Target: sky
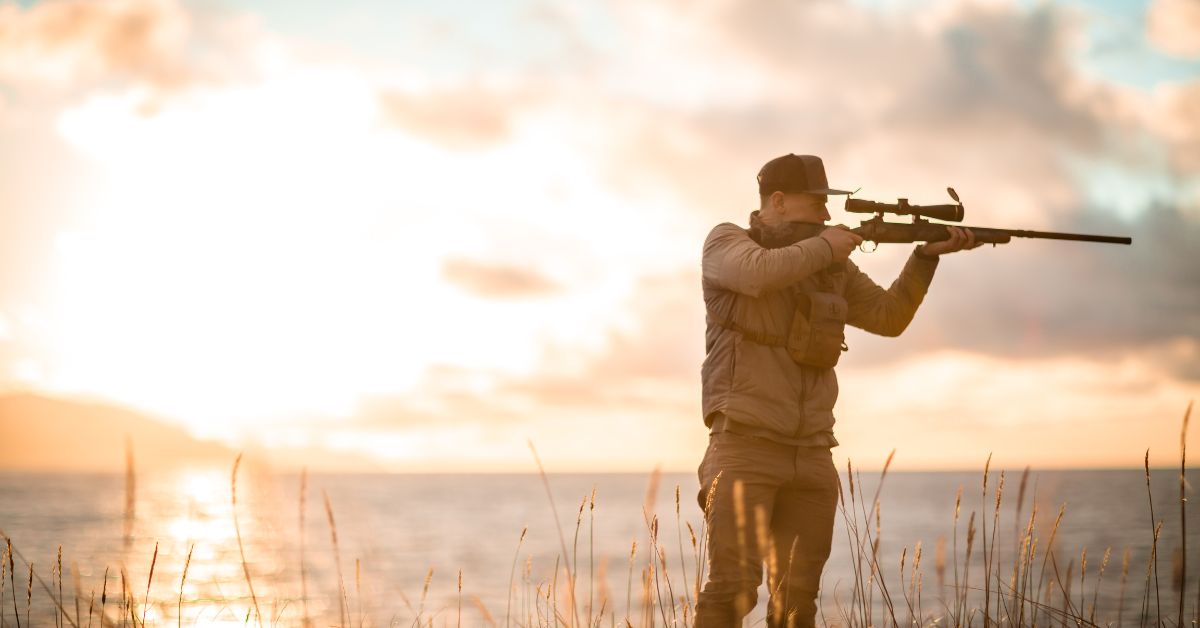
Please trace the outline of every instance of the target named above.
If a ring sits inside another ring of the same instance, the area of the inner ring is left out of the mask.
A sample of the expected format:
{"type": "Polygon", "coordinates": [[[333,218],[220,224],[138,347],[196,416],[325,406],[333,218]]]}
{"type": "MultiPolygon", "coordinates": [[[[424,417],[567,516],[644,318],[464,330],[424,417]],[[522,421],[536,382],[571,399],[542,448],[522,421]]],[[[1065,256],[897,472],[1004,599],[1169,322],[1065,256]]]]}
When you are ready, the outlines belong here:
{"type": "MultiPolygon", "coordinates": [[[[259,452],[280,467],[412,471],[530,471],[531,442],[550,471],[692,470],[708,438],[699,411],[704,315],[699,286],[699,244],[716,223],[745,223],[758,201],[753,178],[764,161],[789,152],[822,155],[832,184],[872,200],[943,204],[952,185],[965,202],[966,224],[1133,236],[1132,247],[1025,240],[943,259],[926,301],[905,335],[892,340],[852,330],[839,371],[838,457],[877,467],[895,448],[898,469],[977,468],[990,453],[1003,468],[1139,466],[1148,447],[1154,464],[1177,464],[1184,407],[1200,393],[1200,7],[1194,0],[1064,2],[923,0],[505,2],[58,0],[0,4],[0,390],[102,400],[149,414],[193,434],[259,452]]],[[[911,248],[888,244],[852,258],[879,283],[889,285],[911,248]]],[[[858,222],[834,200],[833,222],[858,222]]]]}

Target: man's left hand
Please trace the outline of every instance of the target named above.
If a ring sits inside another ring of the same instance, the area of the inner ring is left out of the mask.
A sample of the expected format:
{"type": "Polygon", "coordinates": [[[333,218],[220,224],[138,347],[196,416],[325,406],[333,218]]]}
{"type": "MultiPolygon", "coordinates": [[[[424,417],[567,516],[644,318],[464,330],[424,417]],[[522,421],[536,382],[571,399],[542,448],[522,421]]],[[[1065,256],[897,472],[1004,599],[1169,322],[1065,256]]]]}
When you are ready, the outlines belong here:
{"type": "Polygon", "coordinates": [[[977,248],[984,243],[976,242],[974,234],[967,228],[951,226],[946,226],[951,238],[947,240],[927,243],[921,246],[920,250],[923,255],[934,256],[977,248]]]}

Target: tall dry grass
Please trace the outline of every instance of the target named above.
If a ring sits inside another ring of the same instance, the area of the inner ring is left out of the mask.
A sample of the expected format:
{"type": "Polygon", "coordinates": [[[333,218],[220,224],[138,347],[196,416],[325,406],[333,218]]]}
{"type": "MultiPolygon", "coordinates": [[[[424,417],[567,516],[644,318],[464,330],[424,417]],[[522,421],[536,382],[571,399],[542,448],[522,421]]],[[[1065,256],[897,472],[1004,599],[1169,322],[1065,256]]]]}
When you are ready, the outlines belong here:
{"type": "MultiPolygon", "coordinates": [[[[840,489],[839,510],[851,572],[844,582],[825,583],[826,596],[818,617],[821,623],[846,627],[1078,627],[1135,625],[1140,628],[1196,626],[1200,619],[1200,585],[1189,609],[1186,500],[1187,494],[1186,437],[1191,410],[1189,403],[1181,429],[1178,530],[1183,540],[1174,560],[1169,591],[1157,569],[1166,522],[1151,494],[1149,454],[1144,460],[1150,530],[1149,555],[1142,573],[1131,547],[1071,550],[1057,546],[1067,507],[1060,505],[1053,520],[1045,521],[1030,470],[1024,469],[1012,505],[1004,470],[993,474],[989,455],[980,484],[978,509],[968,507],[961,487],[949,515],[952,526],[950,548],[940,537],[933,552],[934,586],[927,586],[926,545],[902,546],[897,565],[881,549],[886,530],[881,497],[893,456],[886,459],[872,492],[867,490],[860,470],[848,464],[840,489]],[[1121,556],[1116,609],[1101,604],[1115,549],[1121,556]],[[1126,592],[1141,582],[1138,608],[1125,608],[1126,592]]],[[[709,521],[684,521],[679,486],[674,487],[674,525],[665,524],[654,510],[661,476],[652,473],[642,514],[644,534],[630,545],[623,600],[613,599],[604,560],[596,570],[596,507],[604,504],[594,488],[581,497],[570,547],[554,502],[551,481],[530,443],[552,512],[560,548],[553,570],[535,577],[531,555],[516,578],[528,527],[521,530],[509,570],[504,627],[692,626],[705,577],[709,521]],[[585,552],[587,577],[583,578],[581,552],[585,552]]],[[[278,595],[269,600],[275,610],[268,616],[261,612],[238,523],[237,475],[241,459],[239,454],[229,480],[231,512],[245,584],[253,604],[241,618],[223,603],[185,599],[194,543],[186,552],[177,595],[159,600],[151,592],[160,557],[156,543],[140,605],[125,565],[119,565],[121,594],[115,609],[109,603],[109,570],[105,568],[97,606],[94,587],[87,598],[87,626],[199,625],[201,613],[185,618],[185,606],[214,604],[213,618],[271,626],[311,625],[304,541],[307,473],[302,473],[300,491],[300,605],[278,595]]],[[[0,556],[0,626],[33,627],[43,621],[80,628],[84,586],[73,568],[74,600],[67,600],[61,547],[47,582],[9,536],[0,530],[4,542],[0,556]],[[32,614],[35,580],[52,611],[44,616],[32,614]],[[18,586],[18,568],[27,572],[23,588],[18,586]]],[[[416,607],[398,590],[403,605],[386,625],[499,625],[478,595],[463,609],[465,573],[458,569],[456,597],[442,607],[431,607],[429,596],[435,570],[428,569],[416,607]]],[[[364,561],[356,558],[352,601],[343,575],[337,526],[329,494],[322,491],[336,573],[337,617],[317,616],[324,626],[385,625],[366,612],[364,561]]],[[[761,513],[737,509],[738,543],[745,548],[752,537],[765,549],[767,585],[779,612],[787,611],[787,600],[781,596],[794,552],[777,553],[761,513]],[[786,564],[777,564],[776,556],[787,556],[786,564]]],[[[132,453],[127,451],[125,539],[128,544],[134,524],[132,453]]],[[[742,492],[739,482],[723,484],[720,475],[705,490],[709,506],[719,491],[742,492]]]]}
{"type": "MultiPolygon", "coordinates": [[[[242,454],[238,454],[233,466],[231,477],[231,510],[239,554],[243,571],[253,604],[256,619],[261,627],[263,616],[259,608],[258,598],[255,592],[249,566],[245,554],[237,511],[237,476],[240,463],[242,459],[242,454]]],[[[153,573],[153,562],[151,568],[151,577],[153,573]]],[[[154,555],[157,556],[157,544],[154,555]]]]}

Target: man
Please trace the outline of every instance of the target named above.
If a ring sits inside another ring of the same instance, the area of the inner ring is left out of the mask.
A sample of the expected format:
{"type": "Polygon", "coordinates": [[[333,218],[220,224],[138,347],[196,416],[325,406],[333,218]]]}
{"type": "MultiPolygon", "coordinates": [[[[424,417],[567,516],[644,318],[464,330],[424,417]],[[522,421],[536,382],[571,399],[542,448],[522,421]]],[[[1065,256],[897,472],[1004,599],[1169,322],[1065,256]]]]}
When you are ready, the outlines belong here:
{"type": "Polygon", "coordinates": [[[707,311],[706,358],[702,368],[703,412],[711,440],[699,469],[700,499],[708,527],[709,577],[698,599],[696,628],[735,627],[754,608],[765,561],[768,568],[768,626],[814,626],[820,574],[830,553],[839,481],[831,454],[837,384],[833,366],[844,347],[843,324],[886,336],[898,336],[910,322],[931,281],[941,255],[978,246],[971,231],[950,226],[951,239],[917,246],[894,284],[885,291],[849,261],[850,253],[863,239],[842,225],[828,226],[827,195],[850,193],[829,188],[820,157],[790,154],[767,162],[758,175],[760,209],[752,213],[748,230],[726,222],[713,228],[703,245],[702,286],[707,311]]]}

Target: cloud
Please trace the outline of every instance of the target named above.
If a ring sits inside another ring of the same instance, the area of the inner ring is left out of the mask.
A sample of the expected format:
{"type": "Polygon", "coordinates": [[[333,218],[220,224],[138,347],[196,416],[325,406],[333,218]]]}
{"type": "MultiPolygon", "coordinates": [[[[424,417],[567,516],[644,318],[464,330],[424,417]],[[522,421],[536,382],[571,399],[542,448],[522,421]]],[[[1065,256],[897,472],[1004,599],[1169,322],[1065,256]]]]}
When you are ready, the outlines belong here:
{"type": "Polygon", "coordinates": [[[703,358],[704,334],[704,308],[700,293],[700,274],[695,268],[675,272],[644,276],[638,281],[626,305],[626,310],[632,321],[629,325],[614,327],[609,333],[608,352],[594,364],[595,373],[606,380],[617,377],[698,382],[699,365],[703,358]]]}
{"type": "Polygon", "coordinates": [[[758,59],[777,85],[776,91],[786,104],[804,106],[798,113],[825,113],[835,125],[823,133],[835,137],[856,131],[863,120],[888,121],[907,126],[979,129],[980,121],[1005,122],[1054,131],[1058,137],[1088,137],[1095,131],[1090,120],[1074,117],[1064,105],[1065,92],[1074,80],[1069,54],[1079,26],[1069,13],[1044,6],[1026,12],[1009,6],[972,3],[946,3],[925,14],[883,14],[848,2],[768,3],[730,3],[717,15],[725,25],[725,38],[745,54],[758,59]],[[825,88],[819,101],[811,102],[812,92],[825,88]]]}
{"type": "MultiPolygon", "coordinates": [[[[1196,173],[1200,172],[1200,80],[1180,84],[1165,86],[1158,90],[1156,103],[1160,106],[1147,121],[1147,125],[1154,130],[1169,143],[1172,166],[1181,176],[1190,179],[1194,183],[1196,179],[1196,173]]],[[[1200,207],[1200,192],[1193,188],[1193,196],[1191,200],[1194,206],[1200,207]]]]}
{"type": "MultiPolygon", "coordinates": [[[[0,304],[9,307],[33,307],[31,301],[46,301],[47,287],[53,280],[55,240],[85,215],[96,215],[103,190],[122,186],[111,178],[111,160],[91,160],[60,133],[64,113],[83,102],[111,96],[130,103],[130,112],[142,120],[165,110],[182,92],[229,81],[257,71],[256,47],[268,41],[252,19],[216,10],[190,9],[175,0],[54,0],[36,3],[0,2],[0,142],[0,230],[4,235],[0,266],[0,304]]],[[[108,136],[121,145],[128,138],[110,127],[108,136]]]]}
{"type": "MultiPolygon", "coordinates": [[[[669,178],[688,204],[713,216],[730,214],[731,194],[713,192],[713,188],[743,182],[741,198],[754,202],[753,174],[765,159],[787,152],[809,152],[824,155],[832,178],[870,193],[943,188],[949,182],[963,190],[991,188],[1001,179],[1007,189],[988,204],[1033,214],[1049,195],[1059,204],[1074,201],[1075,189],[1062,160],[1064,151],[1102,151],[1106,124],[1094,111],[1116,96],[1085,82],[1072,67],[1070,56],[1077,26],[1068,14],[1048,6],[1025,12],[1010,8],[952,5],[932,17],[880,14],[847,2],[805,3],[710,3],[701,37],[721,54],[746,61],[742,74],[759,78],[739,96],[715,96],[709,105],[683,110],[664,124],[648,121],[621,154],[631,159],[613,158],[615,166],[669,178]]],[[[714,72],[710,80],[717,85],[734,77],[714,72]]]]}
{"type": "Polygon", "coordinates": [[[695,64],[706,64],[713,57],[738,60],[736,69],[709,62],[709,72],[687,88],[704,95],[703,101],[660,103],[658,94],[636,92],[641,101],[612,101],[610,150],[603,165],[614,184],[628,191],[668,190],[690,217],[741,220],[756,201],[752,178],[763,161],[789,151],[824,155],[831,180],[869,198],[931,195],[953,184],[968,200],[974,215],[1019,220],[1031,227],[1045,227],[1087,201],[1098,168],[1117,170],[1130,194],[1141,194],[1137,204],[1122,213],[1139,212],[1153,199],[1140,188],[1169,188],[1167,201],[1185,200],[1195,206],[1200,198],[1195,185],[1183,185],[1200,169],[1196,110],[1200,93],[1189,84],[1162,84],[1154,94],[1104,82],[1085,72],[1079,60],[1086,43],[1085,16],[1051,4],[1027,9],[997,4],[936,3],[927,12],[881,12],[849,2],[735,3],[707,2],[679,27],[649,38],[657,22],[646,9],[626,7],[622,15],[637,57],[660,73],[681,73],[638,48],[645,39],[680,56],[679,48],[704,40],[695,64]]]}
{"type": "MultiPolygon", "coordinates": [[[[953,349],[1014,360],[1037,361],[1062,356],[1106,362],[1122,355],[1138,355],[1156,362],[1172,376],[1194,381],[1200,376],[1200,293],[1192,269],[1200,266],[1200,253],[1186,243],[1200,239],[1200,220],[1175,206],[1161,204],[1126,221],[1094,207],[1060,219],[1050,227],[1053,231],[1132,236],[1132,246],[1026,239],[1015,239],[1009,244],[948,256],[941,262],[928,295],[911,325],[899,339],[880,338],[855,329],[848,333],[849,352],[843,361],[851,365],[894,364],[923,353],[953,349]]],[[[892,282],[910,247],[883,245],[874,257],[856,253],[854,258],[884,288],[892,282]]],[[[1010,220],[999,224],[967,221],[980,226],[1023,228],[1010,220]]]]}
{"type": "Polygon", "coordinates": [[[1168,461],[1152,458],[1151,465],[1169,463],[1170,452],[1179,452],[1179,419],[1184,409],[1200,390],[1198,383],[1174,380],[1150,354],[1121,356],[1102,361],[1064,357],[1041,359],[1033,362],[951,351],[931,351],[898,364],[862,364],[841,369],[837,433],[843,444],[837,453],[857,461],[880,461],[895,448],[900,469],[963,468],[978,464],[994,452],[993,468],[1015,468],[1029,464],[1039,468],[1140,466],[1146,446],[1168,461]],[[1079,445],[1063,448],[1063,442],[1079,445]]]}
{"type": "Polygon", "coordinates": [[[536,370],[525,373],[481,370],[442,365],[429,368],[417,388],[419,395],[383,397],[369,401],[355,413],[356,421],[368,425],[395,426],[447,421],[451,424],[478,419],[515,425],[548,414],[575,413],[615,415],[632,409],[685,420],[699,416],[698,369],[703,357],[704,312],[699,293],[699,276],[693,269],[641,277],[623,303],[623,314],[606,329],[603,343],[592,349],[565,342],[549,343],[536,370]]]}
{"type": "Polygon", "coordinates": [[[460,388],[452,381],[446,381],[447,373],[443,372],[429,376],[430,388],[423,389],[419,395],[411,396],[390,395],[373,397],[363,401],[354,417],[354,426],[393,429],[404,429],[437,426],[443,428],[477,424],[510,425],[520,422],[523,417],[520,413],[501,404],[489,401],[489,395],[480,391],[473,392],[468,388],[460,388]]]}
{"type": "Polygon", "coordinates": [[[453,148],[469,148],[497,144],[509,138],[512,131],[512,116],[516,107],[508,94],[476,87],[451,90],[443,90],[432,93],[407,93],[396,90],[386,90],[380,93],[381,110],[387,122],[413,134],[453,148]]]}
{"type": "MultiPolygon", "coordinates": [[[[1085,76],[1076,59],[1084,33],[1080,16],[1049,4],[1028,9],[992,4],[944,3],[924,15],[877,12],[850,2],[707,3],[688,20],[683,34],[669,30],[656,45],[671,46],[702,38],[711,44],[700,56],[722,55],[746,61],[742,76],[762,76],[738,95],[714,94],[709,106],[681,107],[670,118],[654,115],[654,106],[614,142],[610,165],[615,180],[636,190],[655,178],[672,191],[690,217],[740,222],[756,201],[752,174],[765,159],[790,151],[824,154],[831,181],[879,201],[905,196],[917,202],[943,202],[945,185],[955,185],[968,205],[968,224],[1134,236],[1134,246],[1020,241],[1006,247],[946,259],[924,309],[899,345],[870,339],[852,342],[851,359],[887,360],[948,346],[1009,357],[1039,358],[1055,354],[1107,355],[1119,351],[1156,351],[1164,355],[1189,355],[1189,349],[1166,349],[1200,338],[1200,291],[1190,270],[1200,265],[1193,243],[1200,235],[1196,173],[1200,165],[1200,86],[1190,83],[1163,86],[1157,94],[1139,93],[1085,76]]],[[[882,285],[888,285],[908,251],[884,249],[872,259],[859,256],[882,285]]],[[[654,22],[640,8],[627,8],[625,25],[636,33],[654,22]]],[[[1186,360],[1172,359],[1175,375],[1192,376],[1186,360]]],[[[713,70],[712,84],[738,78],[713,70]]],[[[835,213],[835,221],[862,218],[835,213]]]]}
{"type": "Polygon", "coordinates": [[[1182,57],[1200,57],[1200,4],[1194,0],[1155,0],[1150,4],[1147,14],[1148,35],[1150,42],[1165,52],[1182,57]]]}
{"type": "MultiPolygon", "coordinates": [[[[1180,342],[1200,350],[1200,293],[1192,270],[1200,266],[1200,253],[1186,243],[1200,239],[1200,223],[1170,206],[1160,206],[1142,213],[1128,224],[1099,211],[1083,212],[1059,225],[1059,230],[1087,233],[1132,235],[1133,246],[1017,239],[1010,244],[949,256],[943,261],[923,307],[901,341],[883,342],[856,331],[850,342],[854,358],[864,361],[890,360],[916,353],[951,348],[1013,358],[1037,358],[1063,354],[1089,356],[1098,359],[1124,352],[1161,351],[1180,342]]],[[[1196,378],[1197,369],[1185,359],[1166,364],[1180,377],[1196,378]]],[[[875,271],[874,279],[886,287],[895,273],[875,271]]]]}
{"type": "Polygon", "coordinates": [[[144,86],[167,92],[228,76],[244,70],[247,21],[193,14],[175,0],[108,0],[100,3],[87,0],[54,0],[25,8],[11,2],[0,6],[0,82],[72,90],[87,86],[120,83],[144,86]]]}
{"type": "Polygon", "coordinates": [[[572,374],[547,371],[525,374],[490,372],[441,366],[430,369],[418,393],[407,395],[383,395],[365,401],[348,423],[321,425],[345,437],[345,447],[364,453],[395,470],[528,470],[531,462],[527,441],[534,441],[547,468],[558,470],[642,470],[662,463],[673,469],[693,466],[706,438],[698,418],[699,402],[693,382],[662,378],[647,379],[635,376],[603,375],[590,368],[572,374]]]}
{"type": "Polygon", "coordinates": [[[548,345],[539,371],[526,375],[499,379],[492,400],[507,399],[518,407],[536,408],[552,415],[602,416],[615,423],[628,422],[634,416],[650,416],[661,429],[684,429],[700,425],[699,366],[703,359],[704,310],[699,291],[699,274],[693,269],[648,275],[640,278],[622,304],[621,313],[608,327],[603,344],[593,350],[562,344],[548,345]]]}
{"type": "Polygon", "coordinates": [[[461,258],[452,258],[445,261],[442,266],[442,278],[478,296],[490,299],[510,299],[543,296],[558,293],[562,289],[556,282],[534,270],[516,266],[487,263],[461,258]]]}

